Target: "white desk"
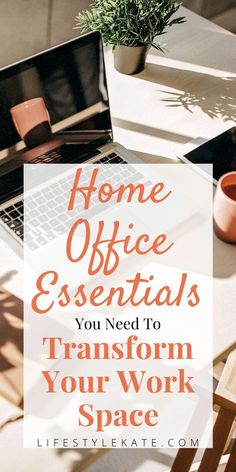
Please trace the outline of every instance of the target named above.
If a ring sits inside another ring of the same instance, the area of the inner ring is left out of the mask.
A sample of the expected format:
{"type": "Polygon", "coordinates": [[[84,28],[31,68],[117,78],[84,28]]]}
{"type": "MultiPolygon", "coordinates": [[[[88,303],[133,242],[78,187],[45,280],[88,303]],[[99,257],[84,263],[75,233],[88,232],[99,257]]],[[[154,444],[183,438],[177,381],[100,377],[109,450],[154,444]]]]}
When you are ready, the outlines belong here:
{"type": "MultiPolygon", "coordinates": [[[[187,10],[182,9],[187,19],[187,23],[171,28],[164,39],[167,43],[168,52],[164,55],[151,48],[145,70],[136,76],[125,76],[114,70],[111,50],[106,51],[106,62],[115,140],[134,151],[147,162],[171,162],[184,144],[197,137],[210,138],[233,126],[236,119],[236,40],[235,36],[210,22],[187,10]]],[[[218,356],[236,343],[236,246],[226,244],[214,237],[214,358],[218,356]]]]}
{"type": "Polygon", "coordinates": [[[165,55],[152,48],[148,54],[146,67],[143,72],[135,76],[126,76],[114,71],[113,60],[111,51],[106,51],[106,61],[111,108],[114,125],[115,140],[119,141],[128,148],[148,154],[169,157],[173,157],[181,146],[194,138],[199,137],[209,138],[230,127],[236,117],[235,99],[236,95],[236,40],[235,36],[210,22],[187,10],[181,9],[187,19],[186,23],[171,27],[168,33],[162,37],[167,43],[166,47],[168,50],[165,55]]]}
{"type": "MultiPolygon", "coordinates": [[[[173,159],[182,145],[199,136],[209,138],[230,127],[236,115],[236,111],[233,107],[233,99],[236,95],[236,41],[235,36],[192,13],[184,9],[187,20],[185,24],[172,27],[166,37],[168,44],[168,51],[164,56],[151,49],[148,56],[146,69],[136,77],[121,75],[114,70],[111,50],[107,50],[105,54],[115,139],[127,147],[135,151],[148,162],[170,162],[168,158],[173,159]]],[[[228,245],[214,238],[214,342],[214,358],[236,343],[236,246],[228,245]]],[[[0,247],[0,284],[17,295],[22,296],[22,264],[5,247],[0,247]]]]}

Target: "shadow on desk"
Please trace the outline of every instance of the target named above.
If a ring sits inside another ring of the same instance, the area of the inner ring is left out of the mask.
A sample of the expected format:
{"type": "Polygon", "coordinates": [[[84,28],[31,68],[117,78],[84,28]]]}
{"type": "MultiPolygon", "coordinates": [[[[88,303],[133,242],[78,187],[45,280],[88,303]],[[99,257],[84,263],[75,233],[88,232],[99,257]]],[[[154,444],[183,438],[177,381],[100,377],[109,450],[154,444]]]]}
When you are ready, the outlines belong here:
{"type": "MultiPolygon", "coordinates": [[[[151,136],[165,140],[169,140],[181,144],[186,144],[186,142],[191,141],[193,137],[189,135],[185,135],[162,129],[156,127],[152,127],[144,124],[131,121],[120,118],[113,117],[113,126],[131,131],[132,131],[151,136]]],[[[133,151],[136,153],[137,155],[137,151],[133,151]]]]}
{"type": "Polygon", "coordinates": [[[163,96],[162,101],[165,102],[166,106],[175,108],[180,106],[186,109],[188,112],[193,113],[193,107],[198,106],[206,114],[211,118],[221,117],[225,121],[236,119],[236,107],[234,103],[234,98],[236,94],[236,78],[225,75],[224,77],[218,77],[200,72],[192,71],[148,63],[143,72],[136,76],[139,79],[153,82],[162,86],[170,87],[179,90],[174,92],[162,90],[163,96]]]}
{"type": "Polygon", "coordinates": [[[23,394],[23,302],[11,294],[1,289],[0,290],[0,395],[14,405],[19,405],[22,400],[23,394]]]}
{"type": "Polygon", "coordinates": [[[131,152],[142,160],[146,163],[153,164],[173,164],[180,163],[179,159],[177,158],[169,158],[151,154],[140,152],[136,150],[130,150],[131,152]]]}

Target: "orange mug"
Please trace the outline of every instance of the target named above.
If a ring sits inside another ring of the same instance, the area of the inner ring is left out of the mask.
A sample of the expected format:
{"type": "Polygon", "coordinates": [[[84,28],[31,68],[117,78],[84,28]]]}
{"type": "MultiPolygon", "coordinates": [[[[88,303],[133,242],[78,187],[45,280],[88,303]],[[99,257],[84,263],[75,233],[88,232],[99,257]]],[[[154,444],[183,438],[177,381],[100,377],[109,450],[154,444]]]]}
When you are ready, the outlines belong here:
{"type": "Polygon", "coordinates": [[[217,236],[221,239],[226,242],[232,243],[236,243],[236,171],[232,171],[222,176],[219,180],[215,195],[213,208],[214,226],[214,230],[217,236]]]}
{"type": "Polygon", "coordinates": [[[51,136],[50,117],[43,98],[39,96],[38,98],[34,98],[21,103],[15,106],[10,109],[11,115],[16,128],[21,138],[24,140],[27,147],[31,148],[49,140],[51,136]]]}

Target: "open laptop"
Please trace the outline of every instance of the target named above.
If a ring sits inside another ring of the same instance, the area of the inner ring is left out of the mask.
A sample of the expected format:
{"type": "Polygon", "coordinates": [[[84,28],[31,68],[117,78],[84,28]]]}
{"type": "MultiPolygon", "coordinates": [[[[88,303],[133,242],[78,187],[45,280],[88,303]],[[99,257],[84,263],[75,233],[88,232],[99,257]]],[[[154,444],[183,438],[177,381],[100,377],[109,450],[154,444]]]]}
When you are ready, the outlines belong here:
{"type": "MultiPolygon", "coordinates": [[[[55,47],[0,70],[0,238],[8,244],[17,254],[22,255],[23,236],[23,170],[24,164],[97,162],[102,163],[136,163],[141,161],[120,145],[113,142],[113,137],[101,36],[97,31],[80,37],[55,47]],[[50,137],[40,138],[42,142],[31,141],[30,146],[26,146],[19,133],[11,111],[15,107],[38,98],[43,99],[50,121],[50,137]]],[[[32,251],[44,243],[40,236],[30,242],[32,251]]],[[[51,213],[51,220],[55,215],[55,209],[51,205],[49,198],[46,203],[47,211],[51,213]]],[[[138,180],[140,176],[134,167],[132,181],[138,180]]],[[[37,209],[33,203],[32,212],[37,213],[37,209]]],[[[63,194],[63,185],[59,192],[63,194]]],[[[118,183],[119,176],[115,175],[118,183]]],[[[120,178],[125,179],[122,174],[120,178]]]]}

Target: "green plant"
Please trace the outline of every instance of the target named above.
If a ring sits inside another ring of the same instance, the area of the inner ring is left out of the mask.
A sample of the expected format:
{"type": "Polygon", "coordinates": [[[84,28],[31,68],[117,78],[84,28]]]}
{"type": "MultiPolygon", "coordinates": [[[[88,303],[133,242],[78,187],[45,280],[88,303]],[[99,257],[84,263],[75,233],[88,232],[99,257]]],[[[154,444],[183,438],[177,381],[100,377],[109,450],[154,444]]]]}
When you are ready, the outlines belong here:
{"type": "Polygon", "coordinates": [[[91,6],[91,10],[87,10],[80,13],[76,18],[76,24],[75,28],[79,28],[83,32],[93,31],[96,30],[101,32],[105,44],[111,44],[115,47],[121,45],[131,46],[150,45],[164,52],[160,45],[155,38],[166,33],[165,29],[175,24],[179,24],[185,21],[184,17],[170,18],[176,13],[180,6],[173,0],[94,0],[91,6]]]}

